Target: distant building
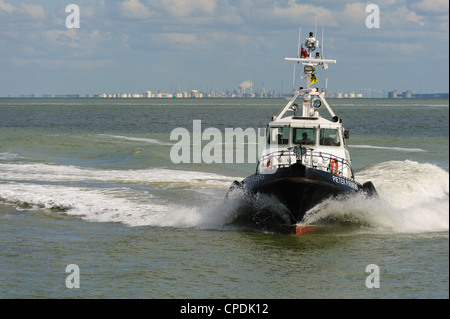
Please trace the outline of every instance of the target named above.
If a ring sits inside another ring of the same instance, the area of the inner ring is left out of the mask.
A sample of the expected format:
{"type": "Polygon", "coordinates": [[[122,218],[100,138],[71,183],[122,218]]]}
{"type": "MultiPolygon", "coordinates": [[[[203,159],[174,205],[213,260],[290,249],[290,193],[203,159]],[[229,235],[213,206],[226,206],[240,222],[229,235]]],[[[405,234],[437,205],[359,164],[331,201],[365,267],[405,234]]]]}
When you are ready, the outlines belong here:
{"type": "Polygon", "coordinates": [[[449,93],[421,93],[417,94],[413,94],[412,97],[413,98],[449,98],[449,93]]]}
{"type": "Polygon", "coordinates": [[[198,91],[199,90],[191,90],[191,97],[194,98],[203,98],[203,93],[198,91]]]}
{"type": "Polygon", "coordinates": [[[388,98],[397,98],[397,92],[396,90],[392,90],[388,92],[388,98]]]}

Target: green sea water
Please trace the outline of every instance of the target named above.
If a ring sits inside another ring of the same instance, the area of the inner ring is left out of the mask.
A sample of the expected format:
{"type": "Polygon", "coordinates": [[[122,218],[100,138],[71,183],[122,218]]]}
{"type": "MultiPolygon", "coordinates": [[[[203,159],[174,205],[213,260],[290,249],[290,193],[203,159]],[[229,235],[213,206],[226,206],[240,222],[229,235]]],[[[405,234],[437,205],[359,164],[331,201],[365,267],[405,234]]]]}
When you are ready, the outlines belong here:
{"type": "MultiPolygon", "coordinates": [[[[253,173],[257,163],[174,163],[169,155],[176,141],[169,137],[176,127],[192,132],[194,120],[201,120],[202,130],[214,128],[223,133],[228,128],[262,128],[285,104],[285,100],[233,99],[116,99],[0,99],[0,267],[2,272],[0,298],[272,298],[293,299],[316,298],[448,298],[449,142],[449,99],[331,99],[332,107],[350,133],[349,146],[356,179],[360,182],[372,180],[380,195],[378,200],[355,198],[325,201],[306,214],[310,223],[325,223],[326,228],[300,236],[276,234],[228,226],[227,220],[236,210],[238,203],[223,202],[224,196],[231,183],[253,173]],[[73,264],[79,267],[80,288],[68,288],[66,267],[73,264]],[[379,268],[379,288],[368,288],[366,266],[376,264],[379,268]]],[[[277,203],[263,199],[253,204],[261,209],[277,203]]],[[[200,140],[202,148],[209,142],[200,140]]]]}

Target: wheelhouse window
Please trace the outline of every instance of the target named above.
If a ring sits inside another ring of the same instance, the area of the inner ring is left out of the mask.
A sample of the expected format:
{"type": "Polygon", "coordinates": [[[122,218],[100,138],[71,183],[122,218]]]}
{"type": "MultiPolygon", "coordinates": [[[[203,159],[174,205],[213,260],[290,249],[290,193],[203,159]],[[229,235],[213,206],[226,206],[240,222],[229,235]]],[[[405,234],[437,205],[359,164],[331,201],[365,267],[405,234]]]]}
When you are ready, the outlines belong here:
{"type": "Polygon", "coordinates": [[[270,128],[270,132],[268,140],[269,145],[270,144],[274,144],[285,145],[289,143],[289,131],[290,131],[289,127],[272,127],[274,128],[270,128]]]}
{"type": "Polygon", "coordinates": [[[310,145],[315,145],[316,143],[316,129],[314,128],[294,128],[293,131],[293,144],[310,145]]]}
{"type": "Polygon", "coordinates": [[[339,131],[336,129],[327,128],[324,128],[320,129],[320,145],[327,146],[340,146],[341,144],[340,145],[339,131]]]}

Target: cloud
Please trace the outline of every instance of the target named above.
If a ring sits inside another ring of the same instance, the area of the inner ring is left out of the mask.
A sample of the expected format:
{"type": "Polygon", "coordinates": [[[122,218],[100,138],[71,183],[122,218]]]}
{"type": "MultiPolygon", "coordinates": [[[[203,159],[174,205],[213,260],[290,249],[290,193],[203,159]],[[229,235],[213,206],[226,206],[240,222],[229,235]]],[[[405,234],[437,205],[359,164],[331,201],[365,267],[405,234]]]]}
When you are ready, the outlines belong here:
{"type": "Polygon", "coordinates": [[[205,44],[202,40],[198,39],[197,35],[192,33],[164,33],[156,35],[155,39],[163,43],[169,44],[171,46],[179,49],[196,48],[205,44]]]}
{"type": "Polygon", "coordinates": [[[408,11],[410,12],[405,12],[405,16],[408,21],[414,22],[421,26],[425,25],[424,18],[423,16],[420,16],[415,13],[416,12],[408,11]]]}
{"type": "Polygon", "coordinates": [[[273,9],[269,8],[269,11],[266,16],[269,17],[271,16],[276,19],[280,21],[284,21],[286,23],[299,25],[304,24],[314,25],[317,17],[318,21],[320,21],[321,25],[331,26],[335,26],[337,25],[334,13],[327,9],[319,6],[308,4],[298,4],[293,1],[290,1],[287,7],[275,6],[273,9]]]}
{"type": "Polygon", "coordinates": [[[216,4],[215,0],[155,0],[151,1],[139,0],[125,0],[118,5],[118,8],[121,12],[122,16],[128,19],[132,19],[143,20],[151,18],[188,18],[214,15],[216,8],[216,4]]]}
{"type": "Polygon", "coordinates": [[[226,6],[222,6],[217,10],[221,13],[217,15],[216,19],[216,23],[218,22],[230,25],[241,25],[245,22],[243,18],[235,7],[231,6],[228,6],[224,5],[226,6]]]}
{"type": "Polygon", "coordinates": [[[367,17],[368,13],[366,13],[366,5],[362,3],[354,3],[350,4],[346,4],[343,11],[340,13],[335,14],[339,20],[339,25],[342,26],[349,26],[349,25],[353,26],[358,25],[363,28],[365,27],[365,21],[367,17]]]}
{"type": "Polygon", "coordinates": [[[13,21],[16,23],[33,21],[40,20],[44,19],[46,16],[45,11],[43,7],[39,5],[30,4],[26,3],[21,3],[20,6],[15,6],[11,4],[7,3],[2,0],[0,0],[0,17],[5,21],[13,21]]]}
{"type": "Polygon", "coordinates": [[[77,48],[81,47],[79,41],[80,39],[80,33],[73,29],[68,30],[50,30],[42,32],[42,38],[48,46],[52,47],[56,47],[63,48],[61,47],[77,48]]]}
{"type": "Polygon", "coordinates": [[[11,14],[16,8],[12,5],[4,2],[5,1],[0,0],[0,13],[4,12],[7,13],[11,14]]]}
{"type": "Polygon", "coordinates": [[[35,19],[44,19],[46,15],[45,16],[45,11],[42,6],[31,4],[29,4],[21,3],[21,9],[23,10],[19,10],[21,13],[22,14],[28,15],[30,18],[35,19]]]}
{"type": "Polygon", "coordinates": [[[164,0],[159,2],[159,6],[171,16],[174,17],[185,17],[207,15],[213,15],[215,11],[216,7],[216,0],[164,0]]]}
{"type": "MultiPolygon", "coordinates": [[[[222,76],[214,78],[218,85],[233,87],[244,79],[259,78],[255,85],[278,86],[280,81],[291,81],[291,66],[283,62],[282,57],[296,54],[299,27],[302,27],[302,42],[309,31],[313,31],[317,19],[317,36],[321,41],[321,30],[323,25],[326,56],[340,61],[336,69],[359,63],[373,73],[373,65],[381,65],[386,68],[395,63],[417,65],[423,58],[424,54],[441,65],[448,66],[448,0],[378,0],[381,29],[368,29],[365,24],[367,2],[342,0],[165,0],[98,0],[92,1],[80,0],[81,18],[81,28],[68,30],[64,23],[67,16],[64,9],[69,2],[61,4],[60,0],[35,1],[31,0],[0,0],[0,71],[9,70],[14,74],[34,70],[43,77],[48,76],[45,70],[57,71],[69,68],[73,73],[78,68],[87,72],[92,67],[99,74],[127,74],[127,82],[120,76],[118,87],[124,83],[137,86],[152,82],[173,84],[169,74],[176,72],[182,85],[189,86],[191,82],[204,83],[210,81],[214,70],[222,76]],[[147,72],[141,71],[150,67],[154,72],[150,79],[147,72]],[[283,68],[289,69],[288,79],[283,79],[284,73],[283,68]],[[432,51],[427,47],[431,42],[434,46],[432,51]],[[347,51],[351,49],[351,61],[347,51]]],[[[21,89],[21,83],[5,83],[4,91],[21,89]]],[[[443,77],[438,84],[448,85],[448,70],[442,70],[443,77]]],[[[98,83],[90,83],[92,88],[98,83]]]]}
{"type": "Polygon", "coordinates": [[[12,64],[21,67],[37,67],[41,69],[54,70],[62,69],[89,70],[97,68],[113,67],[117,67],[119,65],[118,62],[110,59],[100,59],[96,60],[88,59],[71,59],[69,60],[65,59],[25,58],[18,57],[14,57],[10,59],[12,64]]]}
{"type": "Polygon", "coordinates": [[[411,31],[411,27],[423,26],[426,24],[424,16],[416,14],[418,13],[409,9],[404,5],[403,5],[392,10],[385,10],[380,13],[381,17],[381,22],[386,28],[390,28],[392,31],[397,30],[407,30],[411,31]]]}
{"type": "Polygon", "coordinates": [[[421,0],[421,1],[411,4],[411,8],[412,8],[419,11],[427,13],[444,14],[449,12],[449,1],[447,0],[421,0]]]}
{"type": "Polygon", "coordinates": [[[127,0],[123,2],[117,7],[121,10],[122,15],[126,18],[131,19],[147,19],[153,17],[157,15],[158,14],[150,10],[143,4],[138,0],[127,0]]]}
{"type": "Polygon", "coordinates": [[[417,58],[423,57],[427,52],[427,50],[424,44],[420,43],[382,43],[378,42],[373,45],[375,55],[385,55],[388,51],[390,56],[394,55],[395,56],[402,56],[409,60],[413,61],[417,58]]]}

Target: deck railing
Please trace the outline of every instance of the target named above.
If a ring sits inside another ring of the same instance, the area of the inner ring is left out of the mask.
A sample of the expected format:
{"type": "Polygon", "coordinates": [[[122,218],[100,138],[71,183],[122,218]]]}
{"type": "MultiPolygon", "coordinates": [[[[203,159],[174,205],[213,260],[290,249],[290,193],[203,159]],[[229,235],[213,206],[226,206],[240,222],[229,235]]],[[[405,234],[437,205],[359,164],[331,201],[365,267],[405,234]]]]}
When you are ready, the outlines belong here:
{"type": "Polygon", "coordinates": [[[334,175],[350,178],[354,178],[353,172],[350,163],[345,159],[334,154],[315,150],[312,148],[301,146],[296,146],[285,149],[273,151],[261,157],[259,160],[257,168],[257,173],[262,173],[266,174],[275,172],[279,168],[288,167],[296,163],[301,163],[307,167],[317,169],[328,172],[334,175]]]}

